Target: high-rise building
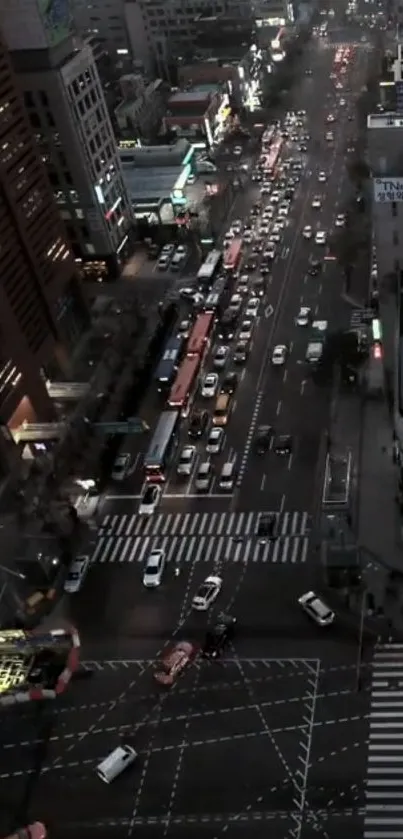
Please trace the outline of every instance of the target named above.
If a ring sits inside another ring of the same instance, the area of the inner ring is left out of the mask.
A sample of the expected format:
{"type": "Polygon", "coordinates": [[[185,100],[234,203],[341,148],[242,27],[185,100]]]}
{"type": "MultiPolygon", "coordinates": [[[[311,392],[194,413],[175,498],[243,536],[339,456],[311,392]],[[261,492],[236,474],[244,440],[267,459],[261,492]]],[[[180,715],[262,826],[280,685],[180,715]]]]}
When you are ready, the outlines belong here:
{"type": "Polygon", "coordinates": [[[47,392],[46,381],[51,370],[68,372],[69,349],[75,345],[87,321],[87,314],[66,232],[60,217],[45,168],[40,158],[30,123],[5,44],[0,37],[0,429],[0,477],[6,473],[16,454],[9,429],[20,425],[24,420],[47,421],[54,417],[53,406],[47,392]]]}
{"type": "Polygon", "coordinates": [[[61,215],[66,225],[75,258],[85,272],[97,277],[118,275],[121,262],[128,254],[130,245],[129,239],[132,226],[131,209],[123,179],[114,135],[92,50],[89,44],[77,44],[73,37],[68,3],[46,3],[46,12],[40,10],[45,6],[35,0],[0,0],[0,16],[4,35],[25,100],[42,158],[46,165],[61,215]]]}

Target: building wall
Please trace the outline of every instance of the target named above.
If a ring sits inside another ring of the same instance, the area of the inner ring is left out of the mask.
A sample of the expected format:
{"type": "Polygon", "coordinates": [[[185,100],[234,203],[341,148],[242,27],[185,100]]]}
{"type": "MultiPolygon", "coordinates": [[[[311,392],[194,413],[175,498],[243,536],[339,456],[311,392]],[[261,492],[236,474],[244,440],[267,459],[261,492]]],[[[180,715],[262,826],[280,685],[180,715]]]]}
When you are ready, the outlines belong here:
{"type": "Polygon", "coordinates": [[[71,8],[75,27],[79,33],[92,33],[105,45],[111,56],[117,55],[117,51],[129,48],[125,19],[124,0],[91,0],[90,4],[88,0],[72,0],[71,8]]]}
{"type": "Polygon", "coordinates": [[[74,264],[67,237],[56,206],[45,168],[42,163],[20,92],[4,42],[0,40],[0,342],[0,421],[6,424],[24,396],[38,418],[45,421],[53,416],[53,407],[46,390],[41,370],[58,359],[68,371],[68,348],[64,341],[66,330],[66,313],[61,301],[69,301],[70,321],[75,323],[78,335],[86,319],[85,305],[77,279],[74,264]]]}
{"type": "Polygon", "coordinates": [[[39,143],[42,156],[47,164],[56,199],[70,236],[75,256],[85,261],[103,259],[109,260],[111,264],[116,260],[116,253],[131,223],[131,211],[121,172],[116,143],[91,48],[87,45],[55,67],[44,53],[42,63],[27,51],[23,54],[13,53],[13,58],[25,96],[25,101],[39,143]],[[105,216],[121,196],[120,208],[107,220],[105,216]],[[96,189],[102,187],[104,203],[100,203],[96,189]]]}

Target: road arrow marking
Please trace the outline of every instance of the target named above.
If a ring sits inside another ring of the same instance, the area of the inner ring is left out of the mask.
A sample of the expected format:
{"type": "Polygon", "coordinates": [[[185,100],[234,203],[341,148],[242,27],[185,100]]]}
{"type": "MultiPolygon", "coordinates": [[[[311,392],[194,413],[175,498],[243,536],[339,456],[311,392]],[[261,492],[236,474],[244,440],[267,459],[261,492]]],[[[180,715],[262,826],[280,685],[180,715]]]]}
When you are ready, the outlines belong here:
{"type": "Polygon", "coordinates": [[[270,303],[266,308],[264,314],[265,314],[265,318],[269,318],[273,315],[274,311],[274,309],[272,305],[270,303]]]}

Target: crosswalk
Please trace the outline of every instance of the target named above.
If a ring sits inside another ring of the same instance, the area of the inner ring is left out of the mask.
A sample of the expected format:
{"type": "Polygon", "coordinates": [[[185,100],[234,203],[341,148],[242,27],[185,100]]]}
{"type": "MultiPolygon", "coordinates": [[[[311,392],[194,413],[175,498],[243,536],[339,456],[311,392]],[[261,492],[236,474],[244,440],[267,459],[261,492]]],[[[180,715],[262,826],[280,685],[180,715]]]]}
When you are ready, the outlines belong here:
{"type": "Polygon", "coordinates": [[[374,655],[370,718],[368,770],[366,786],[366,812],[364,824],[364,839],[402,839],[403,835],[403,644],[387,644],[378,647],[374,655]]]}
{"type": "Polygon", "coordinates": [[[308,535],[312,527],[312,517],[306,512],[265,512],[226,512],[220,513],[214,512],[164,513],[156,514],[147,518],[143,516],[126,514],[104,516],[99,526],[99,533],[100,537],[113,536],[128,537],[143,536],[215,536],[234,536],[251,537],[257,534],[258,526],[261,515],[276,515],[276,536],[282,537],[291,536],[303,536],[308,535]]]}
{"type": "Polygon", "coordinates": [[[187,563],[211,563],[218,567],[228,563],[304,563],[307,559],[309,536],[287,536],[268,542],[262,542],[257,537],[242,539],[241,543],[235,543],[231,537],[225,536],[145,537],[141,536],[133,537],[110,536],[99,538],[91,559],[91,563],[143,563],[153,549],[161,549],[165,552],[166,562],[187,563]]]}
{"type": "Polygon", "coordinates": [[[266,542],[259,537],[258,526],[261,513],[198,513],[162,513],[148,518],[126,514],[105,516],[99,527],[96,545],[91,559],[92,563],[143,563],[151,551],[156,548],[164,550],[167,563],[210,563],[217,567],[230,563],[293,563],[305,563],[307,558],[312,518],[308,513],[300,512],[275,514],[277,519],[274,539],[266,542]]]}

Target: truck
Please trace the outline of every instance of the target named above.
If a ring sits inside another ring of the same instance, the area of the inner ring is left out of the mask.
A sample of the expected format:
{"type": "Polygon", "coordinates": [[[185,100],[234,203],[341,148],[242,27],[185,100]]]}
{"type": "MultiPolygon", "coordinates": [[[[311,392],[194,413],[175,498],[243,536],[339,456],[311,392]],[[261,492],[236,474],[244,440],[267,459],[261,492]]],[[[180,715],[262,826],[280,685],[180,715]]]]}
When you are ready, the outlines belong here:
{"type": "Polygon", "coordinates": [[[311,329],[310,339],[307,348],[305,358],[306,362],[310,364],[315,364],[319,362],[323,353],[323,348],[326,337],[328,322],[326,321],[313,321],[311,329]]]}

